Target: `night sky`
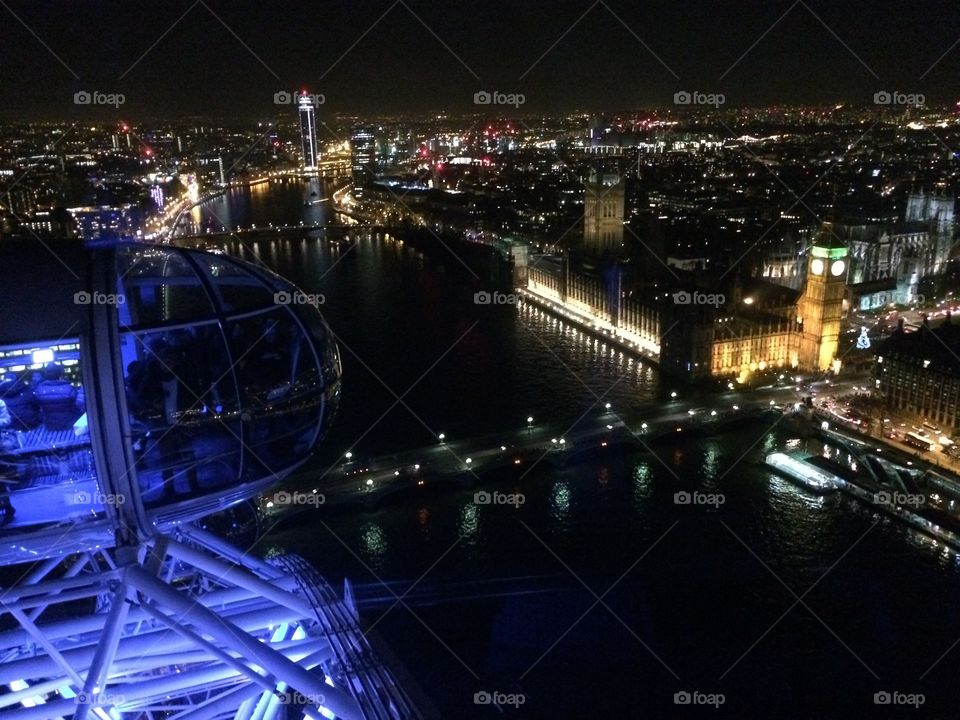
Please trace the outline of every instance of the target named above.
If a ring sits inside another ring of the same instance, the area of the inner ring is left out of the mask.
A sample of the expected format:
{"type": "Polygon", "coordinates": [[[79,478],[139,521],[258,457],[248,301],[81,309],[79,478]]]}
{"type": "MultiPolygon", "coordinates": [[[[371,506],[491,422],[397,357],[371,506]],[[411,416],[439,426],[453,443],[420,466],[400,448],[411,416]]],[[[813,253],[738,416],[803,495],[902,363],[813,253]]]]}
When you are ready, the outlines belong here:
{"type": "Polygon", "coordinates": [[[251,119],[275,114],[274,92],[306,87],[325,96],[324,113],[387,114],[473,111],[473,94],[481,89],[523,94],[527,100],[520,112],[617,111],[669,105],[678,89],[725,94],[727,107],[779,104],[870,103],[878,90],[924,93],[928,105],[954,103],[960,96],[960,3],[935,1],[902,2],[801,0],[597,2],[487,0],[483,2],[443,2],[418,0],[339,2],[179,0],[128,2],[0,0],[0,117],[7,120],[30,119],[70,120],[94,116],[140,118],[194,115],[251,119]],[[77,90],[123,93],[127,101],[120,110],[74,106],[73,95],[77,90]]]}

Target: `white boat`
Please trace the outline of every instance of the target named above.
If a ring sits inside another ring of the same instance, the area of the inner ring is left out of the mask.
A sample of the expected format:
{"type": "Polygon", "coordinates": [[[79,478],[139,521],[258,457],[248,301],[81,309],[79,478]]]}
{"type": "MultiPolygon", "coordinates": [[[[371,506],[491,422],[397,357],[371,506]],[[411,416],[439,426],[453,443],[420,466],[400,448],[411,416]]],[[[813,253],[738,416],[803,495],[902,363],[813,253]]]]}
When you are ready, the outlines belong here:
{"type": "Polygon", "coordinates": [[[793,481],[805,489],[815,493],[822,494],[832,492],[840,488],[845,483],[842,479],[817,467],[810,463],[796,457],[780,452],[775,452],[766,456],[765,463],[780,474],[793,481]]]}

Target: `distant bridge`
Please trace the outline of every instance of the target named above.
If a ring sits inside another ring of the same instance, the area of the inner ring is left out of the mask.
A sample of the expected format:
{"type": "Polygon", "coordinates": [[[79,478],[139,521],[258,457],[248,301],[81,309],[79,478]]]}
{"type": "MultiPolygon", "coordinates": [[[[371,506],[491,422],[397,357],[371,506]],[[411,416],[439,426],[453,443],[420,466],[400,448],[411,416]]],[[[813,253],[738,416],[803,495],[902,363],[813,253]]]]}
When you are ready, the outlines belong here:
{"type": "Polygon", "coordinates": [[[264,499],[266,514],[281,519],[311,505],[358,504],[372,508],[393,494],[443,482],[472,482],[479,479],[478,474],[500,469],[514,468],[522,474],[543,462],[553,465],[562,465],[585,453],[605,451],[619,445],[631,445],[641,450],[679,433],[714,434],[730,425],[771,416],[775,411],[760,401],[734,409],[691,413],[676,402],[646,414],[647,420],[635,418],[624,420],[609,408],[602,407],[595,417],[584,421],[579,429],[570,432],[567,423],[541,423],[492,435],[462,439],[439,438],[433,445],[376,457],[365,457],[353,451],[351,458],[330,468],[325,479],[302,475],[296,483],[307,490],[301,502],[286,505],[282,490],[264,499]]]}
{"type": "Polygon", "coordinates": [[[300,235],[304,233],[317,232],[337,236],[360,232],[369,233],[389,234],[402,232],[402,228],[391,228],[383,225],[367,224],[335,225],[322,225],[318,224],[310,225],[300,223],[294,224],[258,226],[180,235],[175,235],[170,239],[176,242],[209,240],[214,241],[223,241],[231,239],[241,239],[247,236],[256,235],[267,237],[271,236],[288,237],[292,235],[300,235]]]}

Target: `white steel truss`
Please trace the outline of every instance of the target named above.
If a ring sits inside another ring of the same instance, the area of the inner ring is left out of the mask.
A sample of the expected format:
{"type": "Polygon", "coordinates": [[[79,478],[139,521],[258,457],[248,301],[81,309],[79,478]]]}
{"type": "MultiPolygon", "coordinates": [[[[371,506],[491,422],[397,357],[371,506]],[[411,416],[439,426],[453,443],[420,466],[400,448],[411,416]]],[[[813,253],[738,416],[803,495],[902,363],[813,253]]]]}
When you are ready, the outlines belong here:
{"type": "Polygon", "coordinates": [[[302,559],[289,555],[269,563],[246,555],[223,540],[193,526],[183,526],[175,537],[160,534],[141,544],[41,562],[13,586],[0,591],[0,619],[8,629],[0,632],[0,688],[0,720],[123,719],[166,720],[284,720],[288,718],[401,719],[418,717],[407,696],[373,652],[359,626],[357,616],[302,559]]]}

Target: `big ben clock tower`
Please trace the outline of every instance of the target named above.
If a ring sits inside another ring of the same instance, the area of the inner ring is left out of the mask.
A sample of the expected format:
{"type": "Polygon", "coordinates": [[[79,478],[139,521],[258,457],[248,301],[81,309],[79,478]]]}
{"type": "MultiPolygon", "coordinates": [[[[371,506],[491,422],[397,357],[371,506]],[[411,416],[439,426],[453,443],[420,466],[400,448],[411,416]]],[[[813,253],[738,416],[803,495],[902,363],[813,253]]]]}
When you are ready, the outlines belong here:
{"type": "Polygon", "coordinates": [[[843,302],[848,268],[848,249],[839,242],[832,233],[831,223],[826,222],[814,242],[809,253],[805,288],[798,302],[798,322],[800,326],[800,344],[798,361],[801,369],[808,371],[826,371],[831,367],[838,351],[843,302]]]}

